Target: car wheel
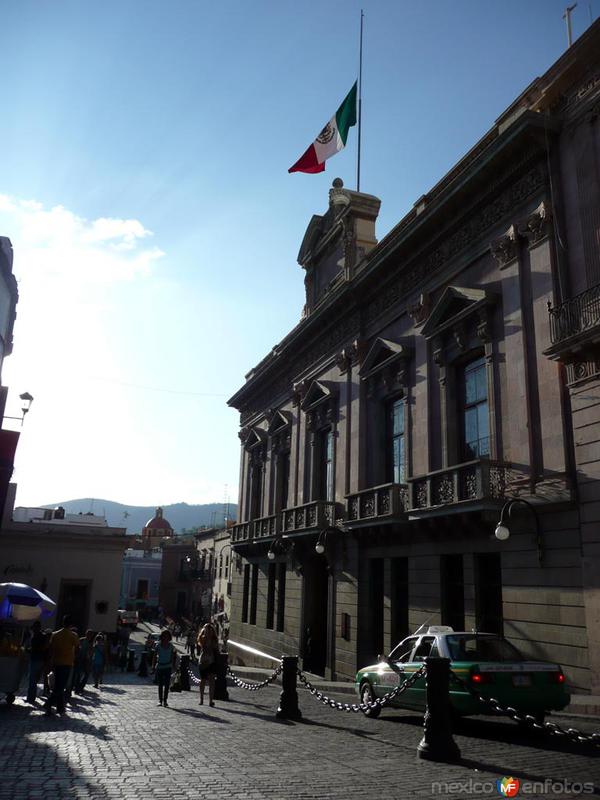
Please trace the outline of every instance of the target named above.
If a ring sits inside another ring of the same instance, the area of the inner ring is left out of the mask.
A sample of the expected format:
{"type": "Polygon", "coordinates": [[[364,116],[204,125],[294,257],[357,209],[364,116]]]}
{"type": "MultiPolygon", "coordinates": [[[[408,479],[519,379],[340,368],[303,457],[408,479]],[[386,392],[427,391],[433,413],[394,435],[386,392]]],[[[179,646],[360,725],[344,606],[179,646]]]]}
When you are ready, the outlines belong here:
{"type": "Polygon", "coordinates": [[[6,701],[7,705],[12,705],[15,701],[15,694],[11,693],[8,693],[6,697],[6,701]]]}
{"type": "MultiPolygon", "coordinates": [[[[361,685],[360,694],[362,704],[372,703],[376,700],[375,695],[371,686],[367,681],[361,685]]],[[[377,718],[382,710],[380,706],[372,708],[362,712],[369,718],[377,718]]]]}

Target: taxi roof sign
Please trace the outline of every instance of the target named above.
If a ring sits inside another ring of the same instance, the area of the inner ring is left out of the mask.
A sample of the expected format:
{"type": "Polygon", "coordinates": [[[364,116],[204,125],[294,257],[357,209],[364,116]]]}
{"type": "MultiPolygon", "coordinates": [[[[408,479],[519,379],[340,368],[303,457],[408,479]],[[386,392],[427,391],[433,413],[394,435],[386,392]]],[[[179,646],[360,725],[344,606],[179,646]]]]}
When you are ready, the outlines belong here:
{"type": "Polygon", "coordinates": [[[427,634],[449,633],[453,633],[454,629],[450,626],[438,625],[428,626],[427,634]]]}

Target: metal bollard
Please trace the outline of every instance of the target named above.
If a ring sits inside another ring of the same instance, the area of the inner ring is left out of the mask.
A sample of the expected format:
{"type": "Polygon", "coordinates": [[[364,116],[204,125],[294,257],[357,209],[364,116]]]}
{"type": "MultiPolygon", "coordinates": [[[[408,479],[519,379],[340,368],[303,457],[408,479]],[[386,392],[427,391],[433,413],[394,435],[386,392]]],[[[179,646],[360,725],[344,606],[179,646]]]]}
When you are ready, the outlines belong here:
{"type": "Polygon", "coordinates": [[[135,672],[135,651],[132,649],[128,649],[128,659],[126,671],[129,672],[135,672]]]}
{"type": "Polygon", "coordinates": [[[138,676],[143,677],[147,677],[148,675],[147,653],[144,649],[141,654],[138,672],[138,676]]]}
{"type": "Polygon", "coordinates": [[[190,659],[189,655],[180,655],[180,666],[179,670],[181,691],[191,691],[190,682],[189,672],[190,666],[190,659]]]}
{"type": "Polygon", "coordinates": [[[222,700],[229,701],[229,697],[227,685],[228,656],[227,652],[217,653],[216,664],[216,670],[214,695],[216,700],[222,700]]]}
{"type": "Polygon", "coordinates": [[[302,718],[301,712],[298,706],[297,683],[298,657],[286,656],[282,656],[282,690],[280,694],[279,705],[276,714],[277,718],[293,719],[298,720],[302,718]]]}
{"type": "Polygon", "coordinates": [[[424,735],[419,745],[417,754],[418,758],[436,761],[447,762],[460,760],[461,754],[452,734],[450,711],[449,684],[450,660],[445,658],[433,657],[426,657],[426,694],[427,706],[424,719],[424,735]]]}

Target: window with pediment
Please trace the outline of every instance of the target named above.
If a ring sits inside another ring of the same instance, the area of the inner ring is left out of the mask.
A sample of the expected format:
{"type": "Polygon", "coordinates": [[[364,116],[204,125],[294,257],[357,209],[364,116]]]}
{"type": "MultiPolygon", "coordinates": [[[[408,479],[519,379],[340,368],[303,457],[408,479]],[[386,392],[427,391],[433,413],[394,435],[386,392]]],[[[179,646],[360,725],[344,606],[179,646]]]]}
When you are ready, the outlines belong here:
{"type": "Polygon", "coordinates": [[[367,444],[365,457],[366,469],[365,481],[368,486],[390,483],[404,483],[408,473],[408,411],[407,400],[409,368],[413,352],[410,342],[400,342],[378,337],[372,344],[363,362],[359,373],[366,390],[366,401],[367,407],[365,418],[367,428],[366,437],[367,444]]]}
{"type": "Polygon", "coordinates": [[[259,428],[243,429],[240,434],[247,456],[245,504],[245,520],[252,520],[262,516],[266,455],[266,442],[267,436],[265,431],[259,428]]]}
{"type": "Polygon", "coordinates": [[[337,387],[329,382],[321,381],[313,381],[307,391],[301,404],[301,408],[305,412],[310,448],[310,496],[312,500],[335,501],[335,435],[337,419],[337,387]]]}
{"type": "Polygon", "coordinates": [[[271,488],[269,506],[270,513],[276,513],[288,507],[291,459],[291,415],[287,412],[271,410],[268,415],[269,423],[267,431],[270,439],[271,463],[271,488]]]}
{"type": "Polygon", "coordinates": [[[495,386],[494,349],[492,333],[492,312],[496,297],[485,289],[450,286],[443,291],[421,331],[430,343],[432,360],[437,369],[439,389],[440,425],[441,442],[432,454],[431,462],[434,469],[480,458],[497,457],[495,431],[493,427],[495,386]]]}

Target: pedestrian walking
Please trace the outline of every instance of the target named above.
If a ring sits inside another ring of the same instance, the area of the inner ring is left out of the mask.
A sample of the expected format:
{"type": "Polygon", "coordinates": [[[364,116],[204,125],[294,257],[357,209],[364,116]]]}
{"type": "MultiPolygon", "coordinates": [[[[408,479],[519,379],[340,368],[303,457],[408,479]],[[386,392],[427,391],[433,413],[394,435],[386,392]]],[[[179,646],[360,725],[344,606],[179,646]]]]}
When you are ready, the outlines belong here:
{"type": "Polygon", "coordinates": [[[32,624],[29,646],[29,654],[30,658],[29,671],[29,681],[27,697],[27,702],[31,704],[35,703],[37,695],[37,687],[38,681],[42,675],[49,645],[46,635],[41,631],[41,622],[37,621],[32,624]]]}
{"type": "Polygon", "coordinates": [[[156,673],[156,678],[158,685],[159,704],[168,708],[168,696],[170,685],[172,670],[174,666],[176,658],[176,652],[172,642],[172,636],[169,630],[162,630],[159,641],[154,651],[153,667],[156,673]]]}
{"type": "Polygon", "coordinates": [[[216,667],[217,658],[219,651],[219,647],[218,638],[214,627],[211,623],[207,623],[201,630],[198,637],[197,643],[199,650],[200,692],[200,704],[204,703],[204,695],[206,684],[208,681],[209,697],[209,706],[214,707],[214,694],[216,667]]]}
{"type": "Polygon", "coordinates": [[[79,639],[70,628],[72,621],[70,615],[65,615],[63,619],[63,627],[52,634],[50,645],[50,660],[54,676],[54,687],[52,693],[44,705],[47,715],[52,715],[52,706],[55,705],[58,713],[62,715],[65,711],[65,691],[75,660],[76,652],[79,646],[79,639]]]}
{"type": "Polygon", "coordinates": [[[94,641],[92,656],[92,672],[94,680],[94,687],[99,689],[99,685],[102,681],[106,662],[106,648],[104,636],[99,633],[94,641]]]}
{"type": "Polygon", "coordinates": [[[77,694],[82,693],[89,678],[91,670],[93,644],[94,640],[94,634],[92,630],[88,629],[84,637],[81,637],[79,641],[79,649],[76,656],[73,674],[73,691],[77,694]]]}

